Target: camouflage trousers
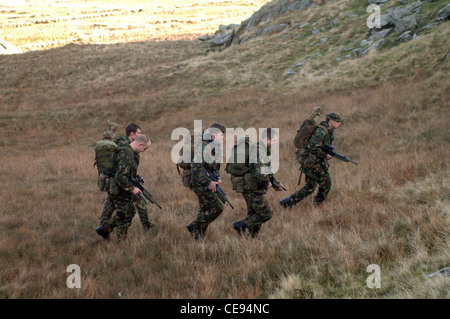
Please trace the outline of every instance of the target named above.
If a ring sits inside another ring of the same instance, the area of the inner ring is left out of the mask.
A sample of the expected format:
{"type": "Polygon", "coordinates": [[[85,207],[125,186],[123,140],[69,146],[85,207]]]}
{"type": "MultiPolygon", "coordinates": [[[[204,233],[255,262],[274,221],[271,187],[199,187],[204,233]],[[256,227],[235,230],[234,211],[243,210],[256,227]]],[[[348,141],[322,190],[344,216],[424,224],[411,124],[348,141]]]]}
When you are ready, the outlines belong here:
{"type": "Polygon", "coordinates": [[[205,234],[206,229],[210,223],[220,216],[224,209],[224,205],[223,204],[215,193],[205,187],[194,186],[190,188],[196,193],[199,203],[199,209],[197,217],[193,222],[194,228],[201,235],[205,234]]]}
{"type": "Polygon", "coordinates": [[[254,237],[256,236],[260,229],[262,224],[268,221],[272,217],[273,213],[270,208],[263,194],[258,194],[258,192],[244,192],[242,194],[246,202],[247,206],[247,217],[243,221],[244,225],[248,228],[250,234],[254,237]]]}
{"type": "Polygon", "coordinates": [[[313,193],[317,185],[319,185],[319,189],[314,199],[314,203],[318,204],[325,200],[330,190],[332,185],[330,176],[327,168],[320,165],[315,166],[317,167],[311,168],[304,168],[303,171],[305,175],[305,186],[290,196],[292,204],[296,204],[305,198],[313,193]]]}
{"type": "MultiPolygon", "coordinates": [[[[147,230],[154,226],[154,224],[150,218],[149,220],[148,213],[148,206],[141,197],[134,197],[133,200],[135,206],[139,216],[143,229],[147,230]]],[[[113,202],[110,198],[110,195],[106,199],[101,213],[100,224],[103,225],[109,220],[110,220],[115,209],[113,202]]]]}
{"type": "Polygon", "coordinates": [[[126,199],[118,197],[110,197],[111,202],[115,210],[116,214],[102,225],[107,232],[112,232],[117,227],[117,239],[119,242],[125,240],[128,232],[128,228],[131,226],[132,220],[136,212],[136,209],[132,198],[126,199]]]}

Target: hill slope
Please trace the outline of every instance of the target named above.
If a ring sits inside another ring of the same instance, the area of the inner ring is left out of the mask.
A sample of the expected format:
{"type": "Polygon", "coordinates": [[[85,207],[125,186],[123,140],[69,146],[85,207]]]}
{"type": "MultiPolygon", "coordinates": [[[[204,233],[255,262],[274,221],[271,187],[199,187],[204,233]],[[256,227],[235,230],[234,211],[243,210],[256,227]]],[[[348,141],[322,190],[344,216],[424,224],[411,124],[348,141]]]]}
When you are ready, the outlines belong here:
{"type": "MultiPolygon", "coordinates": [[[[287,12],[243,32],[235,32],[236,39],[227,47],[211,47],[208,42],[195,40],[80,45],[72,44],[50,50],[0,56],[1,199],[0,214],[0,297],[9,298],[118,298],[154,298],[449,298],[449,277],[424,278],[428,274],[449,265],[449,133],[447,123],[449,92],[448,72],[449,22],[445,19],[427,29],[447,3],[443,1],[423,1],[418,11],[416,38],[396,43],[395,29],[385,36],[384,46],[358,57],[354,50],[369,48],[373,33],[367,28],[367,4],[360,1],[316,1],[310,8],[287,12]],[[172,130],[178,127],[193,128],[194,120],[202,119],[204,128],[217,120],[228,127],[280,127],[280,169],[277,175],[291,193],[297,189],[298,167],[294,159],[293,137],[300,123],[318,104],[324,112],[337,111],[344,117],[343,125],[336,133],[335,148],[358,162],[358,167],[333,160],[331,167],[333,187],[326,203],[318,208],[309,199],[289,210],[282,210],[277,202],[288,193],[269,192],[267,199],[274,212],[273,218],[263,226],[258,240],[239,238],[230,225],[246,215],[244,199],[232,191],[229,179],[223,170],[224,188],[236,210],[227,209],[211,226],[203,242],[193,241],[184,227],[195,217],[198,208],[195,196],[181,184],[169,154],[175,142],[170,139],[172,130]],[[114,238],[107,244],[94,233],[105,196],[97,191],[92,146],[100,136],[108,119],[116,120],[121,132],[129,122],[138,122],[152,140],[152,147],[142,157],[140,174],[146,178],[149,189],[164,209],[150,208],[150,215],[158,227],[152,232],[144,235],[137,217],[133,222],[127,243],[119,247],[114,238]],[[82,272],[82,289],[67,289],[65,275],[68,264],[79,264],[82,272]],[[367,288],[367,266],[377,264],[381,269],[381,289],[367,288]],[[275,33],[259,34],[259,29],[282,24],[288,25],[275,33]]],[[[390,1],[382,7],[382,13],[411,5],[412,1],[390,1]]]]}

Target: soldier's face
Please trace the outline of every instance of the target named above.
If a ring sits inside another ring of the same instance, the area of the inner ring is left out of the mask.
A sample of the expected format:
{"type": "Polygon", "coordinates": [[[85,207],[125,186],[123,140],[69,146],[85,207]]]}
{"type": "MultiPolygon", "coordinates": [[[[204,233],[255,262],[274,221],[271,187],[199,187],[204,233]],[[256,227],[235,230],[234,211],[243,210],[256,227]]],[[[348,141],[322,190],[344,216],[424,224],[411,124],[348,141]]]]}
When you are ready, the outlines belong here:
{"type": "Polygon", "coordinates": [[[150,140],[147,144],[141,143],[139,144],[137,149],[136,152],[138,153],[142,153],[148,149],[150,147],[151,143],[150,140]]]}
{"type": "Polygon", "coordinates": [[[339,127],[341,124],[341,122],[335,121],[331,119],[329,121],[330,128],[335,129],[339,128],[339,127]]]}
{"type": "Polygon", "coordinates": [[[273,139],[269,139],[267,136],[266,141],[267,141],[266,143],[268,147],[272,147],[270,146],[277,144],[278,140],[278,138],[276,135],[271,138],[273,139]]]}
{"type": "Polygon", "coordinates": [[[216,144],[221,144],[223,143],[224,135],[222,132],[218,132],[220,133],[214,134],[212,135],[213,139],[216,144]]]}
{"type": "Polygon", "coordinates": [[[137,136],[141,135],[141,130],[138,128],[135,133],[133,132],[130,133],[129,138],[132,143],[137,137],[137,136]]]}

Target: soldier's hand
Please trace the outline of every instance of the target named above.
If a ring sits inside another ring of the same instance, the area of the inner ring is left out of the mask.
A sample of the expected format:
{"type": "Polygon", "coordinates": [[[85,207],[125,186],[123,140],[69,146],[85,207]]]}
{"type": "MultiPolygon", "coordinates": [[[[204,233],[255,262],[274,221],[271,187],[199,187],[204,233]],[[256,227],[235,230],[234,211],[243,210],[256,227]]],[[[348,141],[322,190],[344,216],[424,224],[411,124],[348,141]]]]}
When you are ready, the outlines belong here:
{"type": "Polygon", "coordinates": [[[327,159],[327,161],[332,159],[333,157],[330,155],[328,153],[325,159],[326,161],[327,159]]]}
{"type": "Polygon", "coordinates": [[[220,178],[217,182],[219,187],[222,187],[222,181],[220,178]]]}
{"type": "Polygon", "coordinates": [[[268,182],[270,183],[266,186],[266,189],[270,189],[268,188],[272,187],[272,183],[268,182]]]}
{"type": "Polygon", "coordinates": [[[214,192],[216,192],[216,188],[218,184],[217,182],[212,182],[208,185],[208,189],[214,192]]]}
{"type": "Polygon", "coordinates": [[[134,187],[132,191],[132,194],[136,196],[139,196],[137,195],[142,194],[142,192],[139,188],[135,187],[134,187]]]}

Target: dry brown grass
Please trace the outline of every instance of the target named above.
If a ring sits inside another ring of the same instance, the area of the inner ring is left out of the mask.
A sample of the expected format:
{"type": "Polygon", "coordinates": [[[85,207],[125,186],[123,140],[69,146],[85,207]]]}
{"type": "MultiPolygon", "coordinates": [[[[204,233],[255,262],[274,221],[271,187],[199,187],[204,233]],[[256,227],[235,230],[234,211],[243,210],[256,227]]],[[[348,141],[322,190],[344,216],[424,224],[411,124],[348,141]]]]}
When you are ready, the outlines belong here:
{"type": "MultiPolygon", "coordinates": [[[[308,81],[280,80],[280,73],[272,72],[269,61],[254,68],[244,63],[236,65],[245,56],[251,65],[259,65],[257,55],[244,46],[228,51],[212,53],[205,57],[197,43],[190,41],[174,41],[103,45],[74,45],[47,51],[0,57],[0,161],[0,297],[5,298],[120,298],[157,298],[449,298],[449,279],[444,277],[431,279],[423,276],[449,265],[449,132],[447,128],[448,98],[448,62],[437,63],[438,49],[429,49],[435,63],[431,67],[412,64],[405,78],[393,80],[387,77],[362,87],[340,68],[349,80],[337,77],[325,87],[321,79],[308,81]],[[297,189],[298,167],[293,158],[292,139],[299,124],[316,104],[323,106],[323,114],[333,110],[343,114],[344,123],[336,133],[335,148],[358,162],[358,166],[332,160],[333,188],[327,201],[317,209],[309,198],[290,210],[282,210],[277,202],[288,194],[271,192],[266,196],[275,214],[262,228],[258,239],[239,238],[230,225],[245,216],[245,203],[240,195],[233,193],[229,180],[223,170],[224,188],[236,210],[226,205],[225,211],[210,227],[204,240],[196,243],[184,228],[197,214],[196,196],[183,186],[170,158],[172,130],[178,127],[193,128],[194,119],[202,119],[205,127],[216,120],[229,127],[280,127],[280,169],[277,175],[291,193],[297,189]],[[149,214],[158,227],[145,235],[136,216],[126,242],[118,246],[114,237],[106,243],[95,232],[105,195],[96,190],[96,171],[93,167],[93,145],[100,136],[107,119],[117,120],[121,133],[130,121],[138,122],[153,141],[151,148],[143,154],[139,172],[148,182],[148,188],[163,207],[162,211],[151,205],[149,214]],[[82,275],[82,289],[68,289],[66,285],[68,264],[79,264],[82,275]],[[366,267],[377,263],[381,268],[381,289],[368,289],[366,267]]],[[[354,63],[375,63],[375,56],[354,63]]],[[[384,55],[383,66],[392,66],[384,55]]],[[[406,51],[392,51],[402,57],[406,51]]]]}

